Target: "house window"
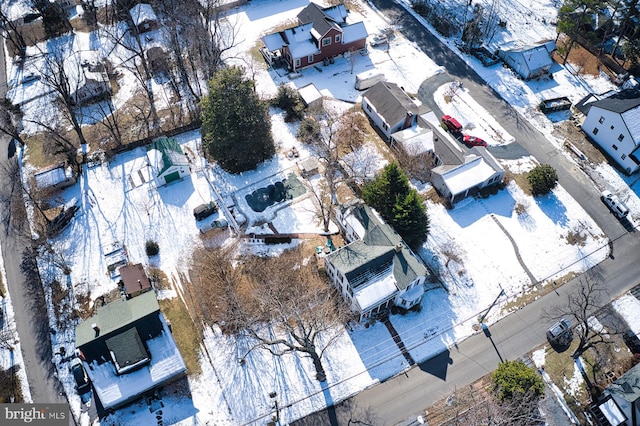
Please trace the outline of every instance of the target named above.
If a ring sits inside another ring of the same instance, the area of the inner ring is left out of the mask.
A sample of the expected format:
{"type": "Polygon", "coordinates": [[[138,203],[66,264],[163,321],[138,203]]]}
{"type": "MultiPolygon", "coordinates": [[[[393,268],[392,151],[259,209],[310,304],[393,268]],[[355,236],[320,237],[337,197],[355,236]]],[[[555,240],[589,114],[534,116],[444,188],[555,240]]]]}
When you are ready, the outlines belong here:
{"type": "Polygon", "coordinates": [[[327,38],[322,39],[322,46],[327,46],[331,44],[331,37],[327,37],[327,38]]]}
{"type": "Polygon", "coordinates": [[[337,35],[336,35],[334,39],[335,41],[335,43],[340,43],[341,41],[341,35],[339,34],[337,35]]]}
{"type": "Polygon", "coordinates": [[[594,128],[593,132],[591,132],[595,135],[597,135],[597,134],[599,130],[598,128],[594,128]]]}
{"type": "Polygon", "coordinates": [[[313,63],[313,55],[309,55],[307,59],[307,60],[309,64],[312,63],[313,63]]]}
{"type": "Polygon", "coordinates": [[[299,59],[295,59],[295,67],[300,67],[301,63],[300,59],[298,58],[299,59]]]}
{"type": "Polygon", "coordinates": [[[626,154],[622,154],[621,159],[624,160],[625,160],[626,156],[626,154]]]}
{"type": "Polygon", "coordinates": [[[612,145],[612,148],[617,151],[618,149],[619,148],[615,145],[612,145]]]}
{"type": "Polygon", "coordinates": [[[621,133],[618,137],[618,141],[622,141],[624,139],[624,135],[622,134],[621,133]]]}
{"type": "Polygon", "coordinates": [[[367,103],[366,107],[369,112],[372,112],[372,109],[369,103],[368,105],[367,103]]]}
{"type": "Polygon", "coordinates": [[[599,120],[598,120],[601,125],[605,120],[606,119],[602,116],[600,116],[599,120]]]}
{"type": "Polygon", "coordinates": [[[384,130],[388,130],[389,128],[389,126],[385,123],[383,123],[383,128],[384,130]]]}

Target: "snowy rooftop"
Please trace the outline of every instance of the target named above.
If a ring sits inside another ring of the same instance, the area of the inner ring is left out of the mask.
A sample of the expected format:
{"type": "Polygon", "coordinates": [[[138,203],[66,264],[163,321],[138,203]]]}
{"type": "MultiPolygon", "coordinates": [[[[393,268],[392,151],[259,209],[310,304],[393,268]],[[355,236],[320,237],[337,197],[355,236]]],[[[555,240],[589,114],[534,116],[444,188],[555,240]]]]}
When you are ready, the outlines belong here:
{"type": "Polygon", "coordinates": [[[139,370],[116,376],[114,365],[110,362],[99,364],[95,361],[90,364],[85,363],[85,368],[93,384],[94,389],[105,408],[117,406],[157,386],[182,374],[186,371],[186,366],[162,315],[158,313],[163,325],[163,333],[159,336],[146,342],[150,358],[150,363],[139,370]]]}
{"type": "Polygon", "coordinates": [[[366,311],[380,303],[380,302],[393,296],[397,291],[396,283],[393,272],[393,263],[384,273],[377,276],[375,280],[369,281],[366,285],[358,287],[354,293],[354,296],[362,310],[366,311]]]}
{"type": "Polygon", "coordinates": [[[461,193],[475,186],[484,182],[496,173],[496,172],[490,165],[486,163],[482,157],[474,156],[475,158],[468,156],[465,159],[465,163],[442,174],[445,182],[452,194],[456,194],[461,193]]]}

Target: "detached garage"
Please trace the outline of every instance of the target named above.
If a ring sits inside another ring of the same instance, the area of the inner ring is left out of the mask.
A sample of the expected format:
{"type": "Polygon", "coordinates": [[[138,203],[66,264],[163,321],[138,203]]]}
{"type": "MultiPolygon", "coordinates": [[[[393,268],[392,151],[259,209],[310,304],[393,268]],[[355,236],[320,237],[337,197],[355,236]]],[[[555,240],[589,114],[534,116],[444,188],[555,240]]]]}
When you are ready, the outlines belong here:
{"type": "Polygon", "coordinates": [[[180,179],[190,174],[190,165],[188,160],[175,138],[157,138],[148,148],[147,152],[147,156],[153,172],[153,174],[158,186],[165,185],[180,179]]]}

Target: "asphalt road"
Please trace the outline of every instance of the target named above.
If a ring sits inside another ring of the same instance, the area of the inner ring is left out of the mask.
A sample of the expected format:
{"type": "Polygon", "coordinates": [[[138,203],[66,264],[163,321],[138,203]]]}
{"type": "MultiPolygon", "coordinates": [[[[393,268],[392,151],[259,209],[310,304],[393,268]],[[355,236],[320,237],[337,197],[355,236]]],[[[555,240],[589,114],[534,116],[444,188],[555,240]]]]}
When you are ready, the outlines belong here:
{"type": "MultiPolygon", "coordinates": [[[[51,350],[49,329],[43,290],[39,282],[27,282],[20,269],[23,250],[31,244],[27,225],[21,230],[3,223],[0,227],[0,241],[6,272],[8,286],[15,314],[15,323],[19,335],[25,369],[33,402],[41,403],[66,403],[62,386],[55,376],[55,370],[54,365],[51,361],[51,350]]],[[[5,169],[12,162],[16,161],[15,155],[9,159],[8,152],[9,139],[5,134],[0,134],[0,168],[5,169]]],[[[4,61],[3,43],[0,43],[0,97],[5,98],[7,89],[6,69],[4,61]]],[[[1,200],[8,189],[9,185],[0,185],[1,200]]],[[[4,218],[8,205],[0,205],[4,218]]]]}
{"type": "MultiPolygon", "coordinates": [[[[432,98],[433,90],[449,81],[461,81],[473,98],[494,116],[507,131],[516,138],[517,143],[491,151],[498,158],[517,158],[531,153],[539,162],[549,164],[556,169],[561,184],[596,222],[612,241],[612,255],[591,271],[600,274],[610,299],[620,295],[640,282],[640,265],[637,254],[640,249],[638,233],[628,233],[623,225],[611,215],[599,198],[600,191],[575,163],[570,161],[537,130],[494,91],[469,67],[400,6],[390,0],[371,0],[377,9],[388,17],[408,39],[413,40],[434,61],[445,68],[446,72],[424,82],[418,94],[423,103],[440,113],[432,98]]],[[[377,425],[411,424],[423,410],[440,399],[449,395],[456,389],[469,384],[495,369],[501,360],[518,358],[546,340],[545,332],[551,321],[543,319],[543,309],[557,305],[566,305],[567,296],[578,283],[577,278],[489,327],[490,337],[481,332],[459,343],[445,352],[392,379],[363,391],[349,400],[347,404],[370,412],[377,425]]],[[[312,421],[316,424],[347,424],[351,413],[339,407],[317,415],[312,421]]]]}

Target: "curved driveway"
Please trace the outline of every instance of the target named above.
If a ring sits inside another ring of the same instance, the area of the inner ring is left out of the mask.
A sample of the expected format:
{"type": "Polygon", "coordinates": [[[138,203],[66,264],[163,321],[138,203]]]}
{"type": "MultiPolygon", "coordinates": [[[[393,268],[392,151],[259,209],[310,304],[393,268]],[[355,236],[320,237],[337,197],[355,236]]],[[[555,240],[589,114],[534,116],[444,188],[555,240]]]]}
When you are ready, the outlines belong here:
{"type": "MultiPolygon", "coordinates": [[[[614,298],[637,284],[640,276],[640,264],[637,260],[640,243],[637,233],[628,233],[599,200],[599,190],[574,163],[569,160],[526,120],[522,117],[475,73],[468,65],[420,24],[413,16],[391,0],[371,0],[377,9],[390,18],[407,38],[414,41],[434,61],[445,68],[447,72],[425,82],[420,88],[419,96],[424,103],[438,112],[432,98],[433,89],[448,81],[461,80],[474,99],[499,119],[500,124],[518,141],[501,152],[499,148],[491,151],[498,157],[516,157],[528,153],[534,155],[540,162],[552,165],[557,171],[560,183],[598,224],[611,240],[615,255],[607,259],[595,268],[605,282],[608,295],[614,298]]],[[[578,280],[574,280],[490,326],[490,339],[483,333],[476,334],[454,346],[448,351],[429,360],[394,378],[365,390],[351,399],[350,404],[370,410],[379,424],[411,424],[424,409],[440,399],[452,393],[455,389],[469,384],[495,369],[501,359],[516,359],[543,342],[550,322],[542,319],[541,311],[545,307],[566,303],[566,297],[576,286],[578,280]]],[[[340,409],[329,409],[329,422],[333,419],[348,421],[349,417],[342,418],[340,409]]],[[[327,423],[327,413],[317,418],[319,423],[327,423]]]]}

